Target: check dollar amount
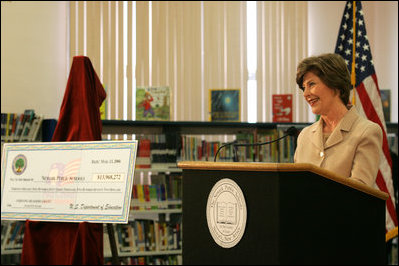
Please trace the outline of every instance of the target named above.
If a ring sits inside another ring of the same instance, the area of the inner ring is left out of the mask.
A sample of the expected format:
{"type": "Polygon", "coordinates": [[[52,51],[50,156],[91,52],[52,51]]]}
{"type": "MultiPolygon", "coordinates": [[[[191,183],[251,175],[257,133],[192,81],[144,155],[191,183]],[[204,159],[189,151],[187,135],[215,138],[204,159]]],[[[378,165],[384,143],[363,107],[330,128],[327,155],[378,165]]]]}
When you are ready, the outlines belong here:
{"type": "Polygon", "coordinates": [[[12,143],[5,145],[2,160],[2,186],[2,220],[25,220],[62,221],[73,222],[82,221],[114,223],[127,223],[130,206],[131,191],[133,183],[134,169],[137,148],[137,141],[103,141],[99,142],[62,142],[40,143],[12,143]]]}

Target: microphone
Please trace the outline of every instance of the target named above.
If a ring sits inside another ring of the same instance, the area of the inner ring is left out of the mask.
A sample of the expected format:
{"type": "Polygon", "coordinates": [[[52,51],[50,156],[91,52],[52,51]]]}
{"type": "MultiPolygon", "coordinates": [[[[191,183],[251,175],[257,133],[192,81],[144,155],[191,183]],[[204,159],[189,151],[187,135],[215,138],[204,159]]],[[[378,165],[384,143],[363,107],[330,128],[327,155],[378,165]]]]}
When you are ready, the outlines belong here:
{"type": "Polygon", "coordinates": [[[234,141],[226,143],[220,146],[215,154],[214,158],[214,162],[216,162],[216,159],[218,154],[221,149],[227,146],[233,145],[233,161],[238,161],[237,150],[237,145],[236,147],[237,141],[238,140],[234,140],[234,141]]]}
{"type": "Polygon", "coordinates": [[[296,136],[298,132],[298,129],[296,127],[292,126],[288,128],[285,132],[287,136],[296,136]]]}
{"type": "Polygon", "coordinates": [[[296,136],[298,132],[298,130],[296,127],[292,126],[285,131],[285,135],[283,135],[283,136],[271,141],[254,143],[237,143],[237,141],[229,142],[219,147],[214,157],[214,162],[216,162],[216,159],[219,152],[222,148],[231,145],[233,145],[233,150],[234,154],[233,161],[237,162],[238,160],[237,151],[237,147],[242,146],[259,146],[273,143],[289,136],[296,136]]]}

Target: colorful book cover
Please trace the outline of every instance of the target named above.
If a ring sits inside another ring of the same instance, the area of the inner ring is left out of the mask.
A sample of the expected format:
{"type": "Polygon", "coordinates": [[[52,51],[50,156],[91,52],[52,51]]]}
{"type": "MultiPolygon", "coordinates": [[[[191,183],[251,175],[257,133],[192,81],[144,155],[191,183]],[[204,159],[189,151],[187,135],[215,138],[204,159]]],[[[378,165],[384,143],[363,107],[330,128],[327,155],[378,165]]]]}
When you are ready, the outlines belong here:
{"type": "Polygon", "coordinates": [[[151,141],[148,139],[140,139],[137,153],[136,164],[136,168],[150,168],[151,166],[151,141]]]}
{"type": "Polygon", "coordinates": [[[157,186],[153,184],[149,185],[149,199],[151,203],[151,209],[158,209],[158,204],[157,206],[158,201],[157,188],[157,186]]]}
{"type": "Polygon", "coordinates": [[[32,123],[27,139],[28,137],[28,141],[36,141],[38,137],[42,124],[44,117],[43,115],[36,115],[32,122],[32,123]]]}
{"type": "Polygon", "coordinates": [[[143,210],[145,209],[143,205],[141,204],[145,203],[145,201],[144,188],[142,184],[137,184],[136,187],[137,187],[137,191],[138,203],[140,204],[139,206],[139,210],[143,210]]]}
{"type": "Polygon", "coordinates": [[[210,89],[210,121],[214,122],[215,121],[227,121],[240,122],[240,89],[210,89]]]}
{"type": "Polygon", "coordinates": [[[136,92],[136,120],[153,120],[170,121],[170,87],[137,87],[136,92]]]}
{"type": "Polygon", "coordinates": [[[143,186],[144,196],[145,202],[147,203],[145,209],[149,210],[150,208],[151,210],[150,201],[150,195],[149,186],[150,185],[146,184],[141,185],[143,186]]]}
{"type": "MultiPolygon", "coordinates": [[[[106,118],[106,107],[107,97],[102,103],[100,107],[100,118],[101,120],[105,120],[106,118]]],[[[107,91],[107,89],[105,85],[103,83],[103,86],[106,93],[107,91]]]]}
{"type": "Polygon", "coordinates": [[[135,223],[135,231],[137,234],[137,250],[140,252],[145,251],[145,235],[144,222],[141,220],[136,220],[135,223]]]}
{"type": "Polygon", "coordinates": [[[292,122],[292,94],[276,94],[272,96],[273,120],[273,122],[292,122]]]}
{"type": "Polygon", "coordinates": [[[28,135],[30,128],[35,116],[35,111],[32,109],[26,109],[24,113],[26,117],[26,118],[22,131],[21,135],[19,140],[22,141],[27,141],[28,139],[28,135]]]}
{"type": "Polygon", "coordinates": [[[13,141],[18,141],[22,132],[24,121],[24,114],[20,114],[18,117],[17,125],[16,126],[15,133],[13,139],[13,141]]]}

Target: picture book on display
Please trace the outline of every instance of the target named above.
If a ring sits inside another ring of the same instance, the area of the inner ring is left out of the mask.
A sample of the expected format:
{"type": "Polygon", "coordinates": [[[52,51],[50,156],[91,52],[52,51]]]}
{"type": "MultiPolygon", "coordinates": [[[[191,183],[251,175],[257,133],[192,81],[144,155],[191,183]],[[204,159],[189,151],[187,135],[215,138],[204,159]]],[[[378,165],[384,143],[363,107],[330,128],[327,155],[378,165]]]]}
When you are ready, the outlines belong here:
{"type": "Polygon", "coordinates": [[[210,89],[210,121],[229,121],[240,122],[240,89],[210,89]]]}
{"type": "Polygon", "coordinates": [[[292,102],[292,94],[273,94],[272,97],[273,118],[273,122],[291,122],[293,121],[292,102]]]}
{"type": "Polygon", "coordinates": [[[151,120],[170,121],[170,88],[165,86],[166,87],[137,87],[136,92],[136,120],[151,120]]]}
{"type": "MultiPolygon", "coordinates": [[[[105,120],[106,118],[106,105],[107,101],[105,100],[104,100],[101,105],[100,108],[100,118],[101,120],[105,120]]],[[[105,92],[107,92],[107,88],[104,83],[103,85],[105,92]]]]}

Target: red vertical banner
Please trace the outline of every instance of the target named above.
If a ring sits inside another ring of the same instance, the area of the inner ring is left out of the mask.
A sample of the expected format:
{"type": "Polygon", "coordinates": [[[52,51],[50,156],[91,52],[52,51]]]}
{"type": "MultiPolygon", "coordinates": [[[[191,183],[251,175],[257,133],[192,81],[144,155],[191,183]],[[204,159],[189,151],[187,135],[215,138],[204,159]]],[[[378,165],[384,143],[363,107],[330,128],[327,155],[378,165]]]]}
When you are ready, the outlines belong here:
{"type": "Polygon", "coordinates": [[[292,122],[292,94],[276,94],[272,96],[273,120],[273,122],[292,122]]]}

